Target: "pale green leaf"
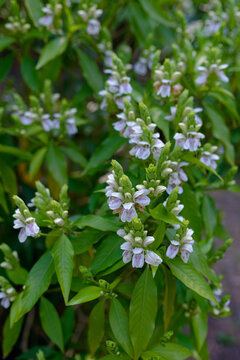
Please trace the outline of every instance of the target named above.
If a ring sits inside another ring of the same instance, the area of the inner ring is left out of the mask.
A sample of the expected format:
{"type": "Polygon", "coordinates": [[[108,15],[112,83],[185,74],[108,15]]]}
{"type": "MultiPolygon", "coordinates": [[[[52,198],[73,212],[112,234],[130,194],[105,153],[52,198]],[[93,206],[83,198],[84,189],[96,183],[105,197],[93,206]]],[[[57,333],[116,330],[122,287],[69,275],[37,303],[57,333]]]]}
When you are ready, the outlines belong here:
{"type": "Polygon", "coordinates": [[[163,345],[158,345],[156,346],[144,353],[144,358],[150,359],[150,358],[155,356],[159,356],[159,360],[183,360],[188,359],[191,355],[192,357],[192,352],[188,349],[178,344],[167,342],[169,343],[167,343],[163,345]]]}
{"type": "Polygon", "coordinates": [[[3,336],[2,345],[3,355],[6,357],[12,350],[12,349],[16,342],[20,334],[22,325],[23,319],[21,319],[17,322],[11,327],[10,326],[10,316],[8,316],[4,324],[3,329],[3,336]]]}
{"type": "Polygon", "coordinates": [[[40,168],[44,159],[45,155],[47,151],[47,149],[48,148],[44,147],[36,151],[33,156],[29,165],[29,173],[31,178],[33,179],[36,174],[40,168]]]}
{"type": "Polygon", "coordinates": [[[174,259],[170,259],[166,257],[165,259],[165,263],[169,266],[171,271],[174,276],[184,283],[187,287],[196,292],[196,293],[209,300],[216,303],[216,300],[210,287],[206,281],[194,267],[189,263],[186,264],[178,257],[174,259]]]}
{"type": "Polygon", "coordinates": [[[75,305],[91,301],[100,297],[101,293],[101,288],[96,286],[87,286],[82,289],[69,301],[68,305],[75,305]]]}
{"type": "Polygon", "coordinates": [[[42,50],[37,64],[36,67],[37,71],[39,69],[55,58],[59,56],[66,50],[68,43],[68,38],[66,37],[58,37],[54,39],[49,41],[42,50]]]}
{"type": "Polygon", "coordinates": [[[174,214],[169,212],[163,204],[159,204],[154,208],[149,210],[150,213],[154,219],[161,220],[166,223],[175,224],[182,224],[182,223],[174,214]]]}
{"type": "Polygon", "coordinates": [[[38,21],[40,17],[44,15],[44,14],[42,11],[43,4],[42,3],[40,0],[24,0],[25,5],[28,11],[29,15],[36,26],[40,25],[39,24],[38,21]]]}
{"type": "Polygon", "coordinates": [[[52,142],[49,145],[46,157],[48,170],[54,178],[61,186],[67,183],[67,165],[66,160],[60,149],[52,142]]]}
{"type": "Polygon", "coordinates": [[[104,231],[111,231],[116,232],[119,228],[119,227],[114,217],[110,218],[100,217],[102,216],[96,215],[87,215],[82,217],[73,224],[77,226],[77,227],[81,229],[87,226],[94,229],[104,231]]]}

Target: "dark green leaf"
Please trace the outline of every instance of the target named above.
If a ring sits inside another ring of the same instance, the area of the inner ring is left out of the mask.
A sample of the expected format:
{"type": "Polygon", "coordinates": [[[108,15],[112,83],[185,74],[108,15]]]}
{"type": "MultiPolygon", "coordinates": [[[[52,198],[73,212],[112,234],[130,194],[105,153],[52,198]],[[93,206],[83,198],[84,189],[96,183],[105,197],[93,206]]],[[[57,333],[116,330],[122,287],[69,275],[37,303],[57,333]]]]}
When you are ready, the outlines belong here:
{"type": "Polygon", "coordinates": [[[50,252],[43,255],[35,264],[29,273],[27,281],[25,285],[26,286],[24,290],[17,298],[14,302],[11,307],[10,315],[11,325],[12,325],[16,322],[35,305],[41,295],[47,290],[49,286],[51,281],[51,277],[54,271],[54,267],[53,260],[50,252]]]}
{"type": "Polygon", "coordinates": [[[0,153],[2,153],[12,155],[17,157],[23,160],[30,160],[32,155],[28,152],[17,148],[5,145],[0,144],[0,153]]]}
{"type": "Polygon", "coordinates": [[[93,229],[87,229],[81,232],[73,238],[72,243],[74,249],[74,253],[77,255],[83,253],[89,249],[92,245],[96,243],[104,236],[104,232],[93,229]]]}
{"type": "Polygon", "coordinates": [[[64,350],[63,335],[62,331],[61,324],[58,313],[53,305],[50,301],[43,297],[42,297],[40,301],[40,318],[42,327],[48,336],[62,351],[64,350]]]}
{"type": "Polygon", "coordinates": [[[13,56],[13,54],[8,54],[6,55],[0,59],[0,81],[1,83],[8,74],[12,66],[13,56]]]}
{"type": "Polygon", "coordinates": [[[112,157],[113,154],[124,144],[125,140],[125,139],[121,138],[118,134],[116,134],[104,140],[101,144],[96,150],[90,159],[84,171],[84,175],[85,174],[90,172],[91,174],[95,172],[98,167],[102,165],[105,161],[112,157]]]}
{"type": "Polygon", "coordinates": [[[16,41],[12,38],[6,37],[1,36],[0,39],[0,51],[2,51],[3,50],[14,42],[16,41]]]}
{"type": "Polygon", "coordinates": [[[208,116],[208,117],[212,124],[213,130],[213,135],[224,144],[226,152],[226,157],[229,163],[233,166],[234,164],[234,160],[235,156],[234,152],[234,148],[230,140],[230,133],[228,128],[225,123],[224,119],[221,114],[214,109],[206,100],[204,103],[204,108],[208,116]]]}
{"type": "Polygon", "coordinates": [[[110,218],[105,218],[98,215],[87,215],[82,217],[73,224],[77,226],[77,227],[81,229],[87,226],[93,228],[97,230],[106,231],[111,231],[116,232],[119,228],[119,227],[114,217],[110,218]]]}
{"type": "Polygon", "coordinates": [[[129,328],[129,323],[127,314],[125,310],[121,304],[117,299],[113,299],[111,302],[109,317],[110,326],[117,341],[126,352],[132,357],[133,355],[133,348],[131,342],[129,328]]]}
{"type": "Polygon", "coordinates": [[[35,63],[30,57],[26,56],[23,59],[21,66],[21,73],[24,80],[31,90],[36,91],[38,90],[38,81],[37,72],[35,68],[35,63]]]}
{"type": "Polygon", "coordinates": [[[97,66],[95,61],[94,61],[85,53],[79,49],[76,49],[80,65],[84,76],[88,84],[92,89],[93,91],[97,93],[104,88],[104,80],[102,75],[99,70],[98,66],[97,66]]]}
{"type": "Polygon", "coordinates": [[[44,159],[45,155],[47,151],[47,149],[46,147],[40,148],[42,149],[37,150],[33,156],[29,165],[29,173],[31,178],[33,179],[36,174],[40,168],[44,159]]]}
{"type": "Polygon", "coordinates": [[[196,339],[197,347],[198,351],[200,351],[206,339],[208,326],[207,322],[208,320],[207,312],[205,313],[201,312],[196,314],[192,319],[192,325],[194,333],[195,339],[196,339]]]}
{"type": "Polygon", "coordinates": [[[66,344],[73,334],[74,330],[75,322],[75,311],[73,307],[68,307],[66,308],[65,308],[64,312],[61,318],[61,325],[63,333],[64,344],[66,344]]]}
{"type": "Polygon", "coordinates": [[[129,317],[130,329],[130,333],[136,359],[138,359],[141,353],[145,350],[152,335],[154,330],[155,324],[155,319],[157,312],[157,289],[150,270],[147,267],[144,272],[139,279],[136,284],[133,292],[132,297],[130,304],[130,312],[129,317]]]}
{"type": "Polygon", "coordinates": [[[84,167],[87,165],[87,161],[85,157],[82,154],[78,148],[78,150],[74,148],[68,147],[66,147],[62,146],[61,149],[72,161],[84,167]]]}
{"type": "Polygon", "coordinates": [[[52,40],[50,40],[41,51],[40,57],[36,66],[37,71],[39,69],[49,62],[55,58],[59,56],[66,50],[68,43],[68,38],[66,37],[59,37],[52,40]]]}
{"type": "Polygon", "coordinates": [[[23,319],[21,319],[17,322],[11,327],[10,326],[10,317],[9,315],[5,322],[3,328],[3,338],[2,345],[3,355],[6,357],[10,353],[18,338],[21,330],[23,319]]]}
{"type": "Polygon", "coordinates": [[[73,247],[70,241],[67,236],[63,234],[58,240],[54,246],[52,252],[53,257],[55,265],[56,274],[64,297],[65,303],[67,303],[70,290],[72,277],[73,267],[73,258],[74,254],[73,247]]]}
{"type": "Polygon", "coordinates": [[[122,245],[122,240],[119,236],[115,234],[110,234],[107,238],[103,239],[99,247],[98,248],[94,258],[91,266],[91,270],[94,275],[105,269],[109,267],[119,260],[120,259],[122,255],[122,250],[120,249],[121,243],[122,245]]]}
{"type": "Polygon", "coordinates": [[[104,321],[105,313],[104,315],[105,305],[105,299],[103,299],[95,305],[90,314],[89,319],[88,341],[88,342],[91,354],[93,354],[94,355],[99,346],[104,335],[104,321]]]}
{"type": "Polygon", "coordinates": [[[67,165],[66,160],[64,156],[57,146],[52,142],[49,145],[47,153],[47,163],[48,169],[51,174],[54,178],[61,186],[67,183],[67,165]]]}
{"type": "Polygon", "coordinates": [[[167,331],[171,320],[171,318],[174,312],[174,305],[176,294],[176,281],[169,270],[165,267],[163,267],[164,271],[164,278],[165,282],[164,297],[163,303],[164,309],[163,313],[164,325],[164,331],[167,331]]]}
{"type": "Polygon", "coordinates": [[[205,227],[207,235],[211,237],[212,236],[214,235],[215,230],[217,223],[217,212],[214,203],[213,199],[209,196],[208,195],[204,195],[202,205],[202,214],[205,227]]]}

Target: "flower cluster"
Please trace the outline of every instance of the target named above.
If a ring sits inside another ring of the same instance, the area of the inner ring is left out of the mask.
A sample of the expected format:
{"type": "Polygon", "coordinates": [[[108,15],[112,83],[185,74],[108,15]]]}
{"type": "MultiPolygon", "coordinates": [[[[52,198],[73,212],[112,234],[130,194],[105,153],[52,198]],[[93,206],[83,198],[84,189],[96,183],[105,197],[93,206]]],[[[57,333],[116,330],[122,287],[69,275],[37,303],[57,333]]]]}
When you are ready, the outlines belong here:
{"type": "Polygon", "coordinates": [[[169,195],[177,186],[180,195],[183,191],[182,185],[183,183],[188,181],[188,178],[185,172],[182,168],[183,167],[189,165],[187,162],[182,161],[178,162],[179,161],[166,160],[162,165],[162,170],[161,175],[163,178],[168,177],[167,190],[166,190],[169,195]]]}
{"type": "Polygon", "coordinates": [[[190,112],[187,117],[187,121],[181,122],[177,125],[181,128],[182,132],[181,133],[177,133],[174,135],[175,145],[180,147],[183,150],[188,150],[192,152],[194,152],[198,150],[198,149],[201,145],[201,139],[205,138],[205,137],[202,133],[198,132],[201,126],[201,124],[197,124],[195,118],[196,120],[196,117],[195,112],[190,112]]]}
{"type": "Polygon", "coordinates": [[[144,207],[150,205],[150,198],[148,197],[149,191],[148,189],[143,189],[135,191],[133,187],[131,182],[127,176],[123,174],[122,166],[115,161],[112,162],[113,168],[112,174],[108,175],[106,191],[106,195],[108,199],[108,204],[110,209],[113,210],[113,213],[118,213],[122,222],[131,222],[133,218],[137,217],[137,210],[143,211],[144,207]]]}
{"type": "Polygon", "coordinates": [[[171,94],[175,95],[179,95],[181,92],[183,88],[181,84],[179,82],[182,76],[181,72],[176,69],[176,66],[174,62],[168,59],[166,59],[163,65],[156,64],[153,68],[153,81],[154,81],[153,85],[155,89],[156,93],[156,95],[161,97],[162,99],[171,97],[171,94]]]}
{"type": "MultiPolygon", "coordinates": [[[[57,93],[50,94],[45,88],[46,93],[41,93],[39,98],[32,96],[30,98],[30,106],[26,110],[26,106],[21,98],[15,96],[15,102],[13,115],[14,119],[21,122],[22,125],[27,126],[39,124],[45,132],[51,133],[52,135],[57,136],[61,134],[68,134],[70,137],[78,132],[77,125],[77,120],[76,116],[77,110],[76,108],[68,108],[66,100],[60,100],[60,95],[57,93]]],[[[46,87],[52,86],[47,82],[46,87]]]]}
{"type": "Polygon", "coordinates": [[[1,264],[0,262],[0,267],[1,267],[8,270],[12,270],[18,268],[20,264],[19,261],[18,253],[16,251],[12,251],[10,247],[7,244],[3,243],[1,244],[0,245],[0,249],[4,255],[4,260],[1,264]]]}
{"type": "Polygon", "coordinates": [[[144,263],[149,264],[153,266],[158,266],[162,261],[161,257],[153,251],[149,250],[149,247],[155,240],[153,236],[148,236],[146,230],[145,232],[144,227],[139,218],[135,218],[123,229],[118,230],[117,234],[126,241],[120,246],[123,251],[123,262],[126,263],[132,261],[132,267],[137,268],[142,268],[144,265],[144,263]]]}
{"type": "Polygon", "coordinates": [[[107,109],[111,103],[115,104],[119,110],[124,110],[124,99],[131,100],[130,95],[132,92],[132,87],[130,84],[130,78],[126,75],[126,71],[120,59],[113,54],[112,55],[112,61],[113,61],[111,69],[106,69],[105,72],[110,75],[107,81],[106,80],[105,90],[101,90],[98,94],[104,98],[101,104],[101,109],[107,109]]]}
{"type": "Polygon", "coordinates": [[[30,24],[26,22],[25,18],[16,16],[10,16],[7,23],[5,23],[5,28],[9,31],[14,34],[25,34],[30,30],[31,26],[30,24]]]}
{"type": "Polygon", "coordinates": [[[101,24],[100,23],[97,19],[102,15],[103,11],[102,9],[98,9],[96,4],[89,5],[85,3],[82,5],[82,9],[78,11],[78,15],[79,15],[86,26],[86,32],[90,35],[94,37],[98,37],[101,28],[101,24]]]}

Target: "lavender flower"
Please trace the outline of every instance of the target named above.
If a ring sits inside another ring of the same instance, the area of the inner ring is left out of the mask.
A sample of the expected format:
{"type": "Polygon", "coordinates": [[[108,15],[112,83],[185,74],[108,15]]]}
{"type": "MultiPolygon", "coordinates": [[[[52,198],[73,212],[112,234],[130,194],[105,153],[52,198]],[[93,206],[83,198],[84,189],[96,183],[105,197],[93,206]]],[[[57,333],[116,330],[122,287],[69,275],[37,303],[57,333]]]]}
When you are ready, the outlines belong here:
{"type": "Polygon", "coordinates": [[[210,167],[215,170],[217,166],[217,165],[216,161],[219,160],[219,156],[208,151],[203,151],[201,154],[200,161],[207,166],[210,167]]]}
{"type": "Polygon", "coordinates": [[[227,68],[228,66],[228,64],[224,64],[220,65],[216,64],[211,64],[209,68],[208,68],[204,66],[199,66],[198,69],[201,73],[196,79],[195,81],[197,85],[203,86],[206,85],[207,82],[210,75],[215,74],[216,77],[222,81],[227,83],[228,81],[229,83],[229,79],[225,74],[223,70],[227,68]]]}
{"type": "Polygon", "coordinates": [[[51,25],[52,25],[53,21],[53,13],[51,9],[49,8],[51,7],[44,6],[42,9],[42,11],[45,15],[38,20],[38,23],[43,26],[48,27],[51,25]]]}

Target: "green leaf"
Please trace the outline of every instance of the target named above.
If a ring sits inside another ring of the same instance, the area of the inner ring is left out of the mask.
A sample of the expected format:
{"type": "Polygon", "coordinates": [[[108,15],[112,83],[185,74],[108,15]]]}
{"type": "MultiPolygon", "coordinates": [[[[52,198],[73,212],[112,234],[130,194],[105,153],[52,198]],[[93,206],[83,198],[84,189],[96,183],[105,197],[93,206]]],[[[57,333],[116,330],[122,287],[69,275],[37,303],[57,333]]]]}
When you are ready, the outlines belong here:
{"type": "Polygon", "coordinates": [[[69,307],[65,308],[64,312],[61,318],[61,325],[63,333],[64,344],[66,344],[73,334],[75,325],[75,311],[73,307],[69,307]]]}
{"type": "Polygon", "coordinates": [[[26,56],[24,56],[21,66],[21,72],[23,79],[27,85],[28,85],[31,90],[36,91],[38,90],[38,81],[37,72],[35,68],[35,62],[30,57],[26,56]]]}
{"type": "Polygon", "coordinates": [[[52,252],[53,257],[55,265],[56,274],[64,297],[65,303],[67,303],[70,290],[72,277],[73,267],[74,266],[73,261],[74,251],[71,242],[66,235],[63,234],[58,240],[54,246],[52,252]]]}
{"type": "Polygon", "coordinates": [[[101,231],[100,231],[93,229],[87,229],[81,232],[73,238],[72,243],[74,249],[74,253],[77,255],[83,253],[88,250],[91,246],[99,241],[105,234],[101,231]]]}
{"type": "Polygon", "coordinates": [[[132,297],[130,304],[129,325],[130,323],[130,333],[136,360],[139,356],[145,350],[152,335],[154,330],[155,324],[155,319],[157,312],[157,289],[150,270],[147,267],[144,272],[139,279],[136,284],[133,292],[132,297]]]}
{"type": "Polygon", "coordinates": [[[199,246],[198,243],[195,242],[193,245],[193,251],[190,255],[190,260],[191,262],[194,266],[202,275],[213,282],[217,282],[218,281],[217,276],[214,271],[214,270],[209,267],[206,256],[204,255],[199,246]]]}
{"type": "Polygon", "coordinates": [[[202,208],[202,214],[205,227],[207,236],[212,237],[214,234],[216,228],[217,222],[217,213],[213,199],[209,196],[208,195],[204,195],[203,197],[202,208]]]}
{"type": "Polygon", "coordinates": [[[96,172],[97,168],[101,167],[104,162],[113,156],[114,153],[124,144],[126,140],[122,138],[117,134],[112,136],[111,136],[104,140],[101,144],[96,150],[90,159],[88,163],[88,164],[84,170],[84,174],[86,174],[90,172],[92,174],[96,172]]]}
{"type": "Polygon", "coordinates": [[[122,239],[116,234],[112,234],[107,237],[108,238],[103,239],[100,245],[97,249],[97,251],[94,258],[91,266],[91,270],[94,275],[105,269],[109,267],[119,260],[122,256],[122,251],[120,247],[122,243],[122,239]]]}
{"type": "Polygon", "coordinates": [[[28,275],[28,271],[20,266],[17,267],[12,270],[6,270],[8,276],[10,280],[14,283],[18,285],[24,285],[26,282],[28,275]]]}
{"type": "Polygon", "coordinates": [[[89,85],[95,93],[97,93],[104,88],[104,79],[95,61],[92,60],[89,56],[79,49],[76,49],[76,50],[78,57],[79,62],[83,73],[83,75],[89,85]]]}
{"type": "Polygon", "coordinates": [[[165,14],[163,14],[163,11],[161,7],[161,9],[156,6],[157,2],[150,0],[140,0],[140,3],[143,8],[147,14],[148,14],[150,19],[155,21],[159,24],[160,24],[164,25],[168,27],[175,27],[175,25],[173,21],[169,20],[165,14]]]}
{"type": "Polygon", "coordinates": [[[149,211],[153,218],[159,220],[161,220],[166,223],[173,224],[182,224],[182,223],[174,214],[169,212],[163,204],[158,204],[154,209],[150,209],[149,211]]]}
{"type": "Polygon", "coordinates": [[[47,149],[48,148],[44,147],[38,150],[37,150],[33,156],[29,165],[29,173],[32,180],[40,168],[44,159],[45,155],[47,151],[47,149]]]}
{"type": "Polygon", "coordinates": [[[6,213],[10,213],[9,212],[7,203],[6,198],[2,184],[0,182],[0,204],[6,213]]]}
{"type": "Polygon", "coordinates": [[[67,183],[67,165],[66,160],[64,156],[61,151],[52,141],[49,145],[47,153],[47,159],[46,157],[47,162],[47,166],[49,171],[54,178],[61,186],[67,183]]]}
{"type": "Polygon", "coordinates": [[[197,346],[198,351],[200,351],[205,341],[207,336],[208,325],[207,323],[208,319],[207,310],[206,313],[202,312],[196,314],[192,319],[192,326],[194,334],[196,340],[197,346]]]}
{"type": "Polygon", "coordinates": [[[229,129],[225,123],[224,119],[221,114],[214,109],[207,101],[204,101],[204,108],[208,116],[208,117],[212,124],[213,130],[213,134],[218,140],[224,144],[226,152],[226,158],[230,164],[230,165],[234,166],[234,157],[235,159],[234,148],[232,144],[231,145],[230,134],[229,129]]]}
{"type": "Polygon", "coordinates": [[[85,157],[82,154],[79,149],[77,149],[69,147],[62,146],[61,149],[72,161],[84,167],[87,165],[87,161],[85,157]]]}
{"type": "Polygon", "coordinates": [[[52,257],[51,253],[47,252],[38,260],[29,272],[27,282],[26,282],[24,291],[20,294],[14,302],[11,307],[10,314],[11,326],[21,318],[25,313],[29,312],[38,300],[43,293],[47,290],[50,284],[52,275],[54,271],[54,266],[52,257]]]}
{"type": "Polygon", "coordinates": [[[218,100],[220,104],[224,104],[228,111],[232,116],[238,120],[239,120],[239,115],[237,109],[236,102],[235,98],[233,94],[227,90],[222,88],[216,88],[212,90],[214,91],[208,92],[208,96],[211,96],[218,100]]]}
{"type": "Polygon", "coordinates": [[[42,50],[40,56],[40,57],[36,66],[37,71],[38,70],[49,62],[55,58],[59,56],[66,50],[68,43],[68,38],[66,37],[59,37],[49,41],[42,50]]]}
{"type": "Polygon", "coordinates": [[[133,355],[133,348],[131,342],[129,328],[129,323],[127,314],[125,310],[121,304],[117,299],[113,299],[111,302],[109,317],[109,320],[112,331],[117,341],[126,352],[131,358],[133,355]]]}
{"type": "Polygon", "coordinates": [[[176,294],[176,280],[172,275],[170,271],[164,266],[163,268],[164,272],[165,287],[164,294],[163,306],[164,306],[163,316],[164,324],[164,331],[166,332],[168,329],[171,319],[172,316],[174,312],[174,305],[176,294]]]}
{"type": "Polygon", "coordinates": [[[22,326],[23,320],[22,318],[11,327],[10,326],[10,316],[8,316],[4,324],[3,329],[3,337],[2,346],[3,354],[5,357],[8,356],[16,342],[20,334],[22,326]]]}
{"type": "Polygon", "coordinates": [[[196,192],[192,191],[190,185],[185,183],[183,186],[183,192],[179,197],[180,200],[184,207],[181,213],[181,214],[185,219],[189,220],[189,228],[193,229],[194,230],[194,234],[193,236],[195,240],[200,241],[202,236],[202,220],[199,209],[199,203],[198,205],[197,199],[196,192]]]}
{"type": "Polygon", "coordinates": [[[63,336],[61,324],[58,313],[53,305],[50,301],[43,297],[42,297],[40,301],[40,318],[41,324],[43,329],[47,335],[61,350],[63,353],[64,349],[63,336]]]}
{"type": "Polygon", "coordinates": [[[159,360],[184,360],[192,356],[192,352],[188,349],[178,344],[167,342],[169,343],[167,343],[163,345],[158,345],[154,347],[148,351],[144,353],[144,359],[149,358],[155,356],[160,356],[159,360]]]}
{"type": "Polygon", "coordinates": [[[68,305],[75,305],[80,304],[94,300],[101,296],[101,291],[102,291],[100,287],[94,286],[87,286],[79,291],[69,302],[68,305]]]}
{"type": "Polygon", "coordinates": [[[24,0],[25,5],[28,11],[29,15],[34,23],[35,26],[39,26],[38,19],[43,16],[42,8],[43,6],[42,2],[39,0],[24,0]]]}
{"type": "Polygon", "coordinates": [[[14,42],[15,42],[15,39],[9,37],[5,37],[1,36],[0,39],[0,51],[2,51],[3,50],[14,42]]]}
{"type": "Polygon", "coordinates": [[[4,161],[0,161],[0,176],[2,180],[3,187],[5,191],[12,195],[15,195],[17,192],[17,182],[16,175],[12,167],[7,165],[4,161]]]}
{"type": "Polygon", "coordinates": [[[213,169],[211,167],[207,166],[203,163],[197,158],[192,155],[193,154],[187,153],[183,155],[183,160],[188,162],[191,165],[195,165],[199,168],[201,169],[201,168],[206,170],[212,173],[216,176],[223,182],[223,180],[221,176],[213,169]]]}
{"type": "Polygon", "coordinates": [[[17,157],[23,160],[30,160],[31,158],[31,153],[28,152],[17,148],[5,145],[0,144],[0,153],[2,153],[12,155],[17,157]]]}
{"type": "Polygon", "coordinates": [[[174,259],[169,259],[165,256],[165,263],[169,266],[171,271],[174,276],[184,283],[184,285],[203,297],[215,303],[216,303],[216,300],[211,289],[205,279],[200,275],[198,271],[194,269],[192,265],[188,263],[186,264],[178,257],[174,259]]]}
{"type": "Polygon", "coordinates": [[[88,342],[91,354],[94,355],[97,349],[98,349],[104,335],[104,321],[105,313],[104,315],[105,305],[105,299],[103,299],[95,305],[90,314],[89,319],[88,341],[88,342]]]}
{"type": "Polygon", "coordinates": [[[98,215],[86,215],[77,220],[74,224],[75,225],[79,228],[81,229],[87,226],[93,228],[97,230],[106,231],[111,231],[116,232],[119,228],[118,223],[117,225],[116,220],[114,217],[110,218],[105,218],[98,215]]]}
{"type": "Polygon", "coordinates": [[[12,55],[11,53],[6,55],[0,59],[0,81],[1,83],[8,74],[12,66],[13,57],[13,53],[12,55]]]}

